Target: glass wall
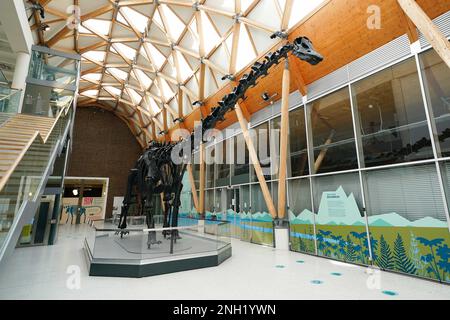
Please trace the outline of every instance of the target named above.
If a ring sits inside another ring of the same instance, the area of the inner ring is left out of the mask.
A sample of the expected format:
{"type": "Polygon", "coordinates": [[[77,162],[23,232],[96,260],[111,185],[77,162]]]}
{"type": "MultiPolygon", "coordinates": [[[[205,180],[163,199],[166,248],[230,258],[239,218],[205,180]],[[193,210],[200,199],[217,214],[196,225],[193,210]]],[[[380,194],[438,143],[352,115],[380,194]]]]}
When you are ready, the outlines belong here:
{"type": "MultiPolygon", "coordinates": [[[[290,110],[289,117],[287,204],[290,227],[291,250],[318,255],[341,261],[364,265],[375,265],[383,269],[450,283],[450,240],[449,229],[450,179],[450,71],[434,51],[430,50],[404,60],[290,110]],[[435,140],[429,139],[432,132],[435,140]]],[[[214,211],[234,221],[234,235],[244,241],[273,246],[273,222],[249,158],[243,137],[240,134],[227,140],[230,147],[219,149],[234,163],[216,165],[216,176],[208,176],[210,189],[206,190],[206,207],[210,217],[214,211]],[[229,177],[231,189],[223,188],[229,177]]],[[[277,203],[278,191],[277,171],[278,155],[270,146],[278,137],[270,137],[269,129],[280,129],[280,117],[275,117],[252,127],[255,131],[254,141],[273,200],[277,203]]]]}
{"type": "Polygon", "coordinates": [[[347,87],[338,91],[316,100],[307,105],[311,126],[314,158],[313,168],[315,173],[322,173],[345,170],[354,169],[358,167],[353,127],[350,97],[347,87]]]}
{"type": "Polygon", "coordinates": [[[289,199],[288,197],[289,205],[289,209],[288,211],[290,226],[291,250],[310,253],[315,253],[314,214],[312,208],[311,197],[310,182],[310,178],[304,178],[302,179],[296,179],[288,181],[289,199]]]}
{"type": "Polygon", "coordinates": [[[288,176],[293,177],[308,175],[309,173],[308,158],[307,143],[306,130],[304,108],[300,107],[290,112],[289,117],[289,151],[290,157],[288,165],[288,176]]]}
{"type": "Polygon", "coordinates": [[[317,247],[319,255],[354,263],[365,264],[369,264],[369,254],[367,237],[364,214],[363,210],[361,188],[358,173],[348,173],[344,174],[340,174],[317,177],[313,178],[314,188],[314,205],[316,217],[317,247]]]}
{"type": "Polygon", "coordinates": [[[437,54],[434,50],[430,50],[419,55],[421,64],[422,72],[424,80],[424,86],[430,108],[431,115],[434,120],[435,129],[434,133],[436,142],[438,145],[438,154],[443,157],[447,157],[450,156],[450,74],[449,69],[447,66],[437,54]]]}
{"type": "MultiPolygon", "coordinates": [[[[272,172],[271,169],[271,163],[272,165],[270,154],[270,131],[269,122],[266,122],[250,130],[250,134],[253,141],[264,176],[266,180],[270,180],[272,172]]],[[[251,178],[251,182],[255,182],[258,181],[253,165],[250,166],[251,178]]]]}
{"type": "Polygon", "coordinates": [[[437,172],[434,164],[419,165],[384,169],[366,172],[368,200],[368,209],[370,233],[377,245],[372,248],[372,252],[375,264],[381,268],[438,280],[449,281],[448,248],[450,244],[450,239],[447,221],[442,196],[440,191],[437,172]]]}
{"type": "Polygon", "coordinates": [[[227,145],[228,141],[222,141],[217,145],[216,150],[216,156],[217,162],[216,160],[217,174],[216,186],[226,186],[230,185],[230,166],[231,160],[230,162],[229,156],[227,152],[227,145]]]}
{"type": "Polygon", "coordinates": [[[359,117],[358,129],[361,131],[362,149],[364,156],[365,167],[375,166],[426,159],[433,157],[425,110],[421,93],[419,77],[414,57],[393,66],[360,81],[352,85],[353,102],[357,109],[359,117]]]}
{"type": "MultiPolygon", "coordinates": [[[[273,236],[273,222],[272,217],[269,213],[263,195],[260,185],[257,183],[250,186],[251,198],[251,211],[250,209],[251,217],[251,237],[250,242],[258,244],[268,245],[273,246],[274,237],[273,236]]],[[[269,186],[270,189],[270,183],[269,186]]]]}
{"type": "Polygon", "coordinates": [[[248,149],[245,144],[245,140],[242,134],[236,136],[228,139],[230,147],[234,149],[233,156],[234,160],[231,166],[231,185],[244,184],[250,182],[249,172],[250,168],[249,163],[250,165],[248,149]]]}

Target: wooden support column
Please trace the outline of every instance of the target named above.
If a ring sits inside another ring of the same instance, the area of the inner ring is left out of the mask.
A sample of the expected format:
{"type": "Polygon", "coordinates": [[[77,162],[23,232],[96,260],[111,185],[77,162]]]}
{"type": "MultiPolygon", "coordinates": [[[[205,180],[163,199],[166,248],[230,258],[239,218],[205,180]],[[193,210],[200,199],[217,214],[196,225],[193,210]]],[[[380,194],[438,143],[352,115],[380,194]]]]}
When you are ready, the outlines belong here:
{"type": "Polygon", "coordinates": [[[201,217],[204,218],[205,216],[205,171],[206,167],[205,162],[205,147],[203,143],[201,143],[199,152],[200,156],[200,169],[199,180],[200,178],[199,187],[199,201],[198,206],[199,210],[198,211],[201,217]]]}
{"type": "Polygon", "coordinates": [[[282,85],[281,117],[280,147],[279,179],[278,190],[278,218],[283,219],[286,213],[286,186],[287,164],[287,152],[289,129],[289,95],[290,79],[289,62],[290,61],[286,60],[283,74],[282,85]]]}
{"type": "Polygon", "coordinates": [[[195,181],[193,173],[192,164],[188,164],[187,166],[187,170],[193,196],[194,206],[197,212],[199,212],[199,203],[198,196],[195,184],[195,181]]]}
{"type": "Polygon", "coordinates": [[[268,187],[260,164],[257,155],[252,139],[250,137],[248,129],[248,123],[245,118],[239,104],[237,104],[235,109],[243,134],[249,153],[250,158],[253,164],[260,186],[268,209],[273,218],[277,218],[277,213],[268,187]]]}
{"type": "Polygon", "coordinates": [[[182,119],[184,117],[183,110],[183,92],[180,88],[178,91],[178,115],[179,119],[182,119]]]}
{"type": "Polygon", "coordinates": [[[421,32],[438,54],[447,65],[450,69],[450,43],[446,38],[434,24],[432,21],[417,3],[413,0],[397,0],[400,6],[409,18],[421,32]]]}
{"type": "MultiPolygon", "coordinates": [[[[328,148],[326,147],[323,149],[322,149],[314,163],[314,173],[317,173],[325,157],[328,150],[328,148]]],[[[334,135],[335,135],[335,131],[333,128],[327,140],[324,145],[326,146],[330,145],[332,143],[334,135]]]]}

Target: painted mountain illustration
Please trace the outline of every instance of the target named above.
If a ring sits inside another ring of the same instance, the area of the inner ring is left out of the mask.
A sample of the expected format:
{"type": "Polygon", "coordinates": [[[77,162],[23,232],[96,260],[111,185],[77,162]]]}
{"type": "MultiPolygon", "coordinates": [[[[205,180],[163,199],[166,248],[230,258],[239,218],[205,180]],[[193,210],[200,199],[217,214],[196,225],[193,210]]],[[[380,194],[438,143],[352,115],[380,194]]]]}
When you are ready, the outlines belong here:
{"type": "Polygon", "coordinates": [[[297,217],[290,209],[289,212],[289,219],[291,224],[313,224],[313,213],[310,211],[306,209],[305,208],[297,217]]]}
{"type": "MultiPolygon", "coordinates": [[[[319,207],[318,213],[315,218],[316,224],[323,225],[354,225],[365,226],[365,218],[362,217],[353,193],[350,193],[348,197],[341,185],[336,191],[331,191],[323,192],[319,207]]],[[[375,215],[369,215],[368,222],[370,226],[387,227],[391,226],[402,227],[425,227],[444,228],[448,227],[447,222],[431,217],[426,217],[413,221],[411,221],[394,212],[390,213],[375,215]]],[[[313,224],[313,213],[306,209],[296,216],[292,211],[288,211],[291,224],[313,224]]]]}

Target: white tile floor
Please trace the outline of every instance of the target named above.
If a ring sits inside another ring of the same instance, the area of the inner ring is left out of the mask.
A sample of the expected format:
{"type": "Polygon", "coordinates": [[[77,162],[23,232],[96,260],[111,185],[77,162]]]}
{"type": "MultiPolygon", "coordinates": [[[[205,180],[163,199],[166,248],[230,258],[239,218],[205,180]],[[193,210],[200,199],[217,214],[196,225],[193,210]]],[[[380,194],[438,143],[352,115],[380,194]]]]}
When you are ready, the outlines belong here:
{"type": "Polygon", "coordinates": [[[233,256],[218,267],[138,279],[120,278],[89,277],[82,247],[82,241],[88,229],[84,226],[69,226],[61,228],[58,243],[53,246],[38,247],[17,249],[14,254],[0,270],[0,299],[213,299],[217,300],[226,299],[450,299],[450,286],[385,272],[369,276],[366,268],[339,263],[329,260],[292,252],[280,252],[273,249],[233,240],[233,256]],[[70,265],[77,265],[81,268],[80,289],[69,289],[66,284],[69,277],[67,270],[70,265]],[[397,294],[393,297],[382,292],[391,291],[397,294]],[[314,284],[313,280],[320,280],[321,284],[314,284]]]}

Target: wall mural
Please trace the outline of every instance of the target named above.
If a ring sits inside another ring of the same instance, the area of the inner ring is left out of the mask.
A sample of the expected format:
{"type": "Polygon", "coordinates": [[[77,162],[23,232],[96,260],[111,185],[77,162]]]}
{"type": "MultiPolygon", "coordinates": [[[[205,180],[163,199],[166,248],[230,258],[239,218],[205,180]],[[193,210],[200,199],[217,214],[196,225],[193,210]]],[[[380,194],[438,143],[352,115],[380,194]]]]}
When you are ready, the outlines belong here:
{"type": "MultiPolygon", "coordinates": [[[[431,217],[424,217],[414,221],[410,221],[396,212],[384,214],[368,215],[368,222],[373,263],[382,269],[394,271],[450,283],[450,236],[447,222],[431,217]]],[[[291,249],[295,251],[311,253],[315,252],[314,240],[317,239],[317,253],[322,256],[353,263],[366,265],[370,264],[369,244],[366,229],[366,219],[362,216],[352,192],[348,196],[341,186],[335,191],[323,192],[317,215],[306,209],[296,216],[294,212],[289,212],[290,223],[291,249]],[[316,227],[316,236],[314,236],[314,223],[316,227]]]]}

